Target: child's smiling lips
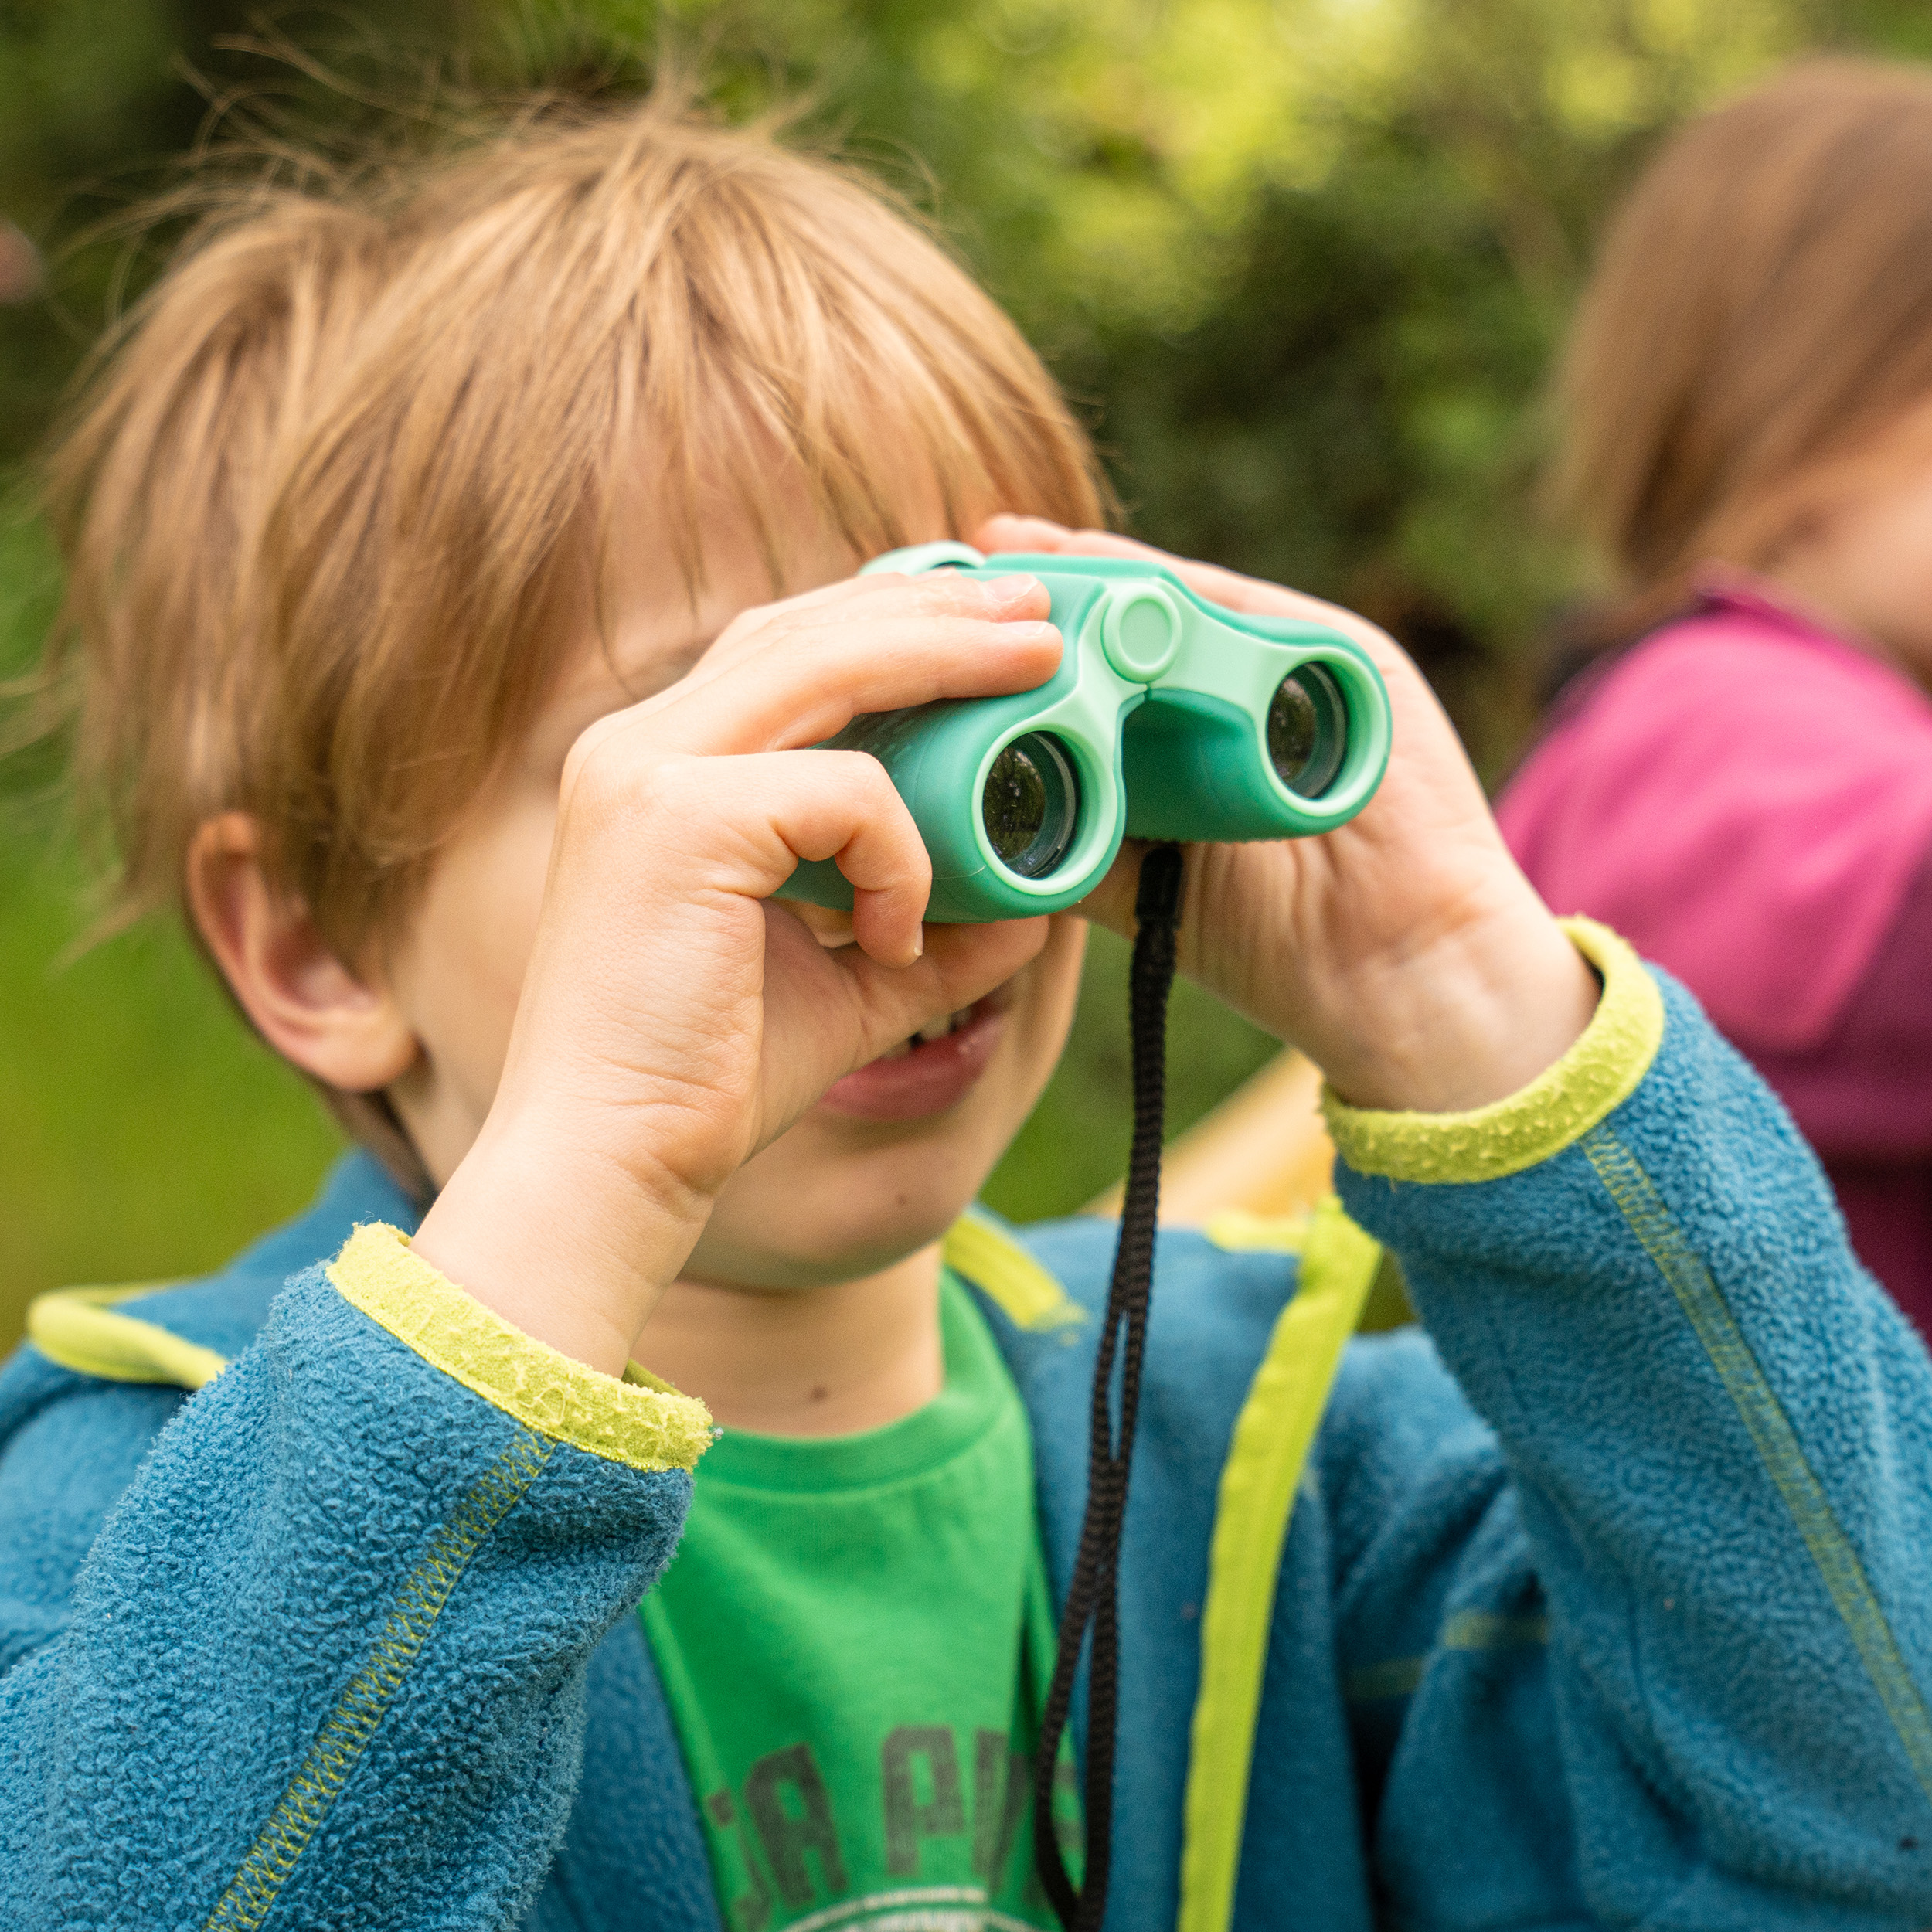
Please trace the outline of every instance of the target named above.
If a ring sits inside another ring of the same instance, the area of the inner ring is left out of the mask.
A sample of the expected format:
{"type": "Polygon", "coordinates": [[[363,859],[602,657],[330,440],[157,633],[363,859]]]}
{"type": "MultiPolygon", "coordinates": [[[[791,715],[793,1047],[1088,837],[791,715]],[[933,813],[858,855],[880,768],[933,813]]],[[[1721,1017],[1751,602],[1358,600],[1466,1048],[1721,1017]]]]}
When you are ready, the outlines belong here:
{"type": "Polygon", "coordinates": [[[911,1039],[838,1080],[824,1095],[820,1104],[835,1112],[879,1121],[901,1121],[922,1118],[944,1111],[961,1100],[982,1073],[1004,1029],[1005,1001],[996,993],[955,1014],[940,1015],[911,1039]]]}

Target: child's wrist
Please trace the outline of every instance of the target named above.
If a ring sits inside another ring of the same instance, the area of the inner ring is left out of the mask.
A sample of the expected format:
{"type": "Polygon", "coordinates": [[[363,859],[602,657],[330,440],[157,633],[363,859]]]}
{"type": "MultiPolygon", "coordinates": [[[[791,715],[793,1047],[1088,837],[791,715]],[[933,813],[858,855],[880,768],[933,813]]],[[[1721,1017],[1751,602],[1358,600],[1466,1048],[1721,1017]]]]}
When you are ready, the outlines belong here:
{"type": "Polygon", "coordinates": [[[494,1145],[487,1134],[450,1177],[410,1243],[418,1257],[526,1334],[606,1373],[621,1375],[658,1298],[680,1270],[704,1225],[709,1207],[673,1179],[617,1172],[581,1150],[548,1149],[526,1138],[494,1145]]]}
{"type": "Polygon", "coordinates": [[[1597,1005],[1601,987],[1586,960],[1539,902],[1519,913],[1464,927],[1390,969],[1362,974],[1352,988],[1345,1039],[1324,1063],[1330,1086],[1350,1105],[1362,1108],[1433,1113],[1462,1112],[1509,1098],[1562,1058],[1583,1032],[1597,1005]]]}

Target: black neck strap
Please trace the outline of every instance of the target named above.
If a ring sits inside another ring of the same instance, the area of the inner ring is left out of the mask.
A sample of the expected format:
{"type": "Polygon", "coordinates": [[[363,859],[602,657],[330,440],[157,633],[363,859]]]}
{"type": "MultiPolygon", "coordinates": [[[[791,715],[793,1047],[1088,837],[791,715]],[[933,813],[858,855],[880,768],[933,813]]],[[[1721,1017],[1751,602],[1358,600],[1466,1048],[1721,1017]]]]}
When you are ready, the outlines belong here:
{"type": "Polygon", "coordinates": [[[1117,1576],[1121,1537],[1129,1484],[1153,1272],[1164,1122],[1165,1020],[1174,973],[1182,867],[1179,848],[1164,844],[1146,851],[1139,875],[1130,987],[1133,1133],[1115,1260],[1093,1383],[1088,1495],[1075,1567],[1060,1624],[1056,1656],[1034,1765],[1033,1819],[1036,1862],[1046,1894],[1066,1932],[1100,1932],[1109,1883],[1118,1686],[1117,1576]],[[1075,1891],[1053,1831],[1053,1800],[1060,1743],[1070,1719],[1074,1676],[1091,1631],[1084,1796],[1085,1851],[1080,1889],[1075,1891]],[[1120,1407],[1117,1427],[1111,1410],[1117,1373],[1120,1407]]]}

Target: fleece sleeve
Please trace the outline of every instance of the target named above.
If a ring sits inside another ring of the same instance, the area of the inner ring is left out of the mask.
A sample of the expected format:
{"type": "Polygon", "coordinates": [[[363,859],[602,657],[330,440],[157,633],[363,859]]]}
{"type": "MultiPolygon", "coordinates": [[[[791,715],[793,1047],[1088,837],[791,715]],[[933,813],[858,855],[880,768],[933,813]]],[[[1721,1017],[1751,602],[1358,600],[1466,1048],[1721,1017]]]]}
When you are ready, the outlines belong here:
{"type": "Polygon", "coordinates": [[[1920,1341],[1850,1256],[1825,1182],[1779,1104],[1675,985],[1652,976],[1613,934],[1579,920],[1571,930],[1605,981],[1597,1019],[1567,1059],[1514,1099],[1466,1116],[1377,1114],[1328,1104],[1350,1213],[1396,1251],[1436,1348],[1488,1427],[1433,1425],[1411,1399],[1428,1378],[1414,1346],[1384,1352],[1380,1427],[1363,1433],[1380,1465],[1340,1507],[1366,1519],[1340,1534],[1360,1560],[1344,1580],[1342,1641],[1357,1697],[1400,1709],[1375,1831],[1383,1881],[1430,1924],[1429,1879],[1511,1918],[1502,1845],[1468,1829],[1485,1807],[1516,1849],[1595,1923],[1651,1928],[1920,1928],[1932,1916],[1932,1366],[1920,1341]],[[1437,1626],[1423,1655],[1378,1655],[1369,1632],[1396,1631],[1421,1604],[1437,1626]]]}
{"type": "Polygon", "coordinates": [[[520,1923],[565,1828],[583,1747],[586,1664],[607,1631],[636,1604],[673,1549],[710,1421],[702,1405],[651,1383],[601,1376],[521,1335],[415,1258],[394,1230],[362,1227],[332,1265],[295,1277],[255,1342],[180,1408],[98,1533],[57,1634],[0,1676],[0,1921],[11,1926],[236,1929],[270,1923],[393,1927],[520,1923]]]}

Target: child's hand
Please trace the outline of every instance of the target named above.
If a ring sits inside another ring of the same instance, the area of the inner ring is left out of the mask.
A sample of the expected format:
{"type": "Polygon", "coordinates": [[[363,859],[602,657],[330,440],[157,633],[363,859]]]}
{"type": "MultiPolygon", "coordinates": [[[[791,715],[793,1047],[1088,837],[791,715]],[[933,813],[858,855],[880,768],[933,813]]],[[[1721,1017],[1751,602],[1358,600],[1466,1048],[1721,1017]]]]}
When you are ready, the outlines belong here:
{"type": "Polygon", "coordinates": [[[582,734],[565,767],[544,901],[500,1083],[480,1134],[427,1215],[414,1244],[425,1258],[527,1332],[606,1371],[620,1371],[659,1293],[681,1269],[726,1181],[840,1078],[941,1015],[971,1005],[1019,970],[1045,941],[1046,920],[921,929],[930,866],[913,821],[877,760],[862,753],[801,750],[837,733],[855,713],[1029,689],[1053,674],[1062,649],[1043,587],[1026,577],[991,583],[950,573],[859,579],[743,614],[690,676],[652,699],[604,718],[582,734]],[[835,857],[854,886],[853,944],[830,950],[771,894],[801,859],[835,857]]]}
{"type": "MultiPolygon", "coordinates": [[[[1189,852],[1180,968],[1264,1029],[1305,1049],[1345,1098],[1359,1105],[1444,1111],[1477,1107],[1512,1094],[1562,1056],[1587,1025],[1597,996],[1596,981],[1510,857],[1450,722],[1406,655],[1380,630],[1338,607],[1224,570],[1177,559],[1110,533],[1071,531],[1039,519],[998,516],[971,539],[986,552],[1060,552],[1143,558],[1169,566],[1204,597],[1230,609],[1306,618],[1340,630],[1369,651],[1387,683],[1393,712],[1393,755],[1379,794],[1351,824],[1320,838],[1196,847],[1189,852]]],[[[1131,847],[1082,910],[1130,934],[1138,848],[1131,847]]]]}

